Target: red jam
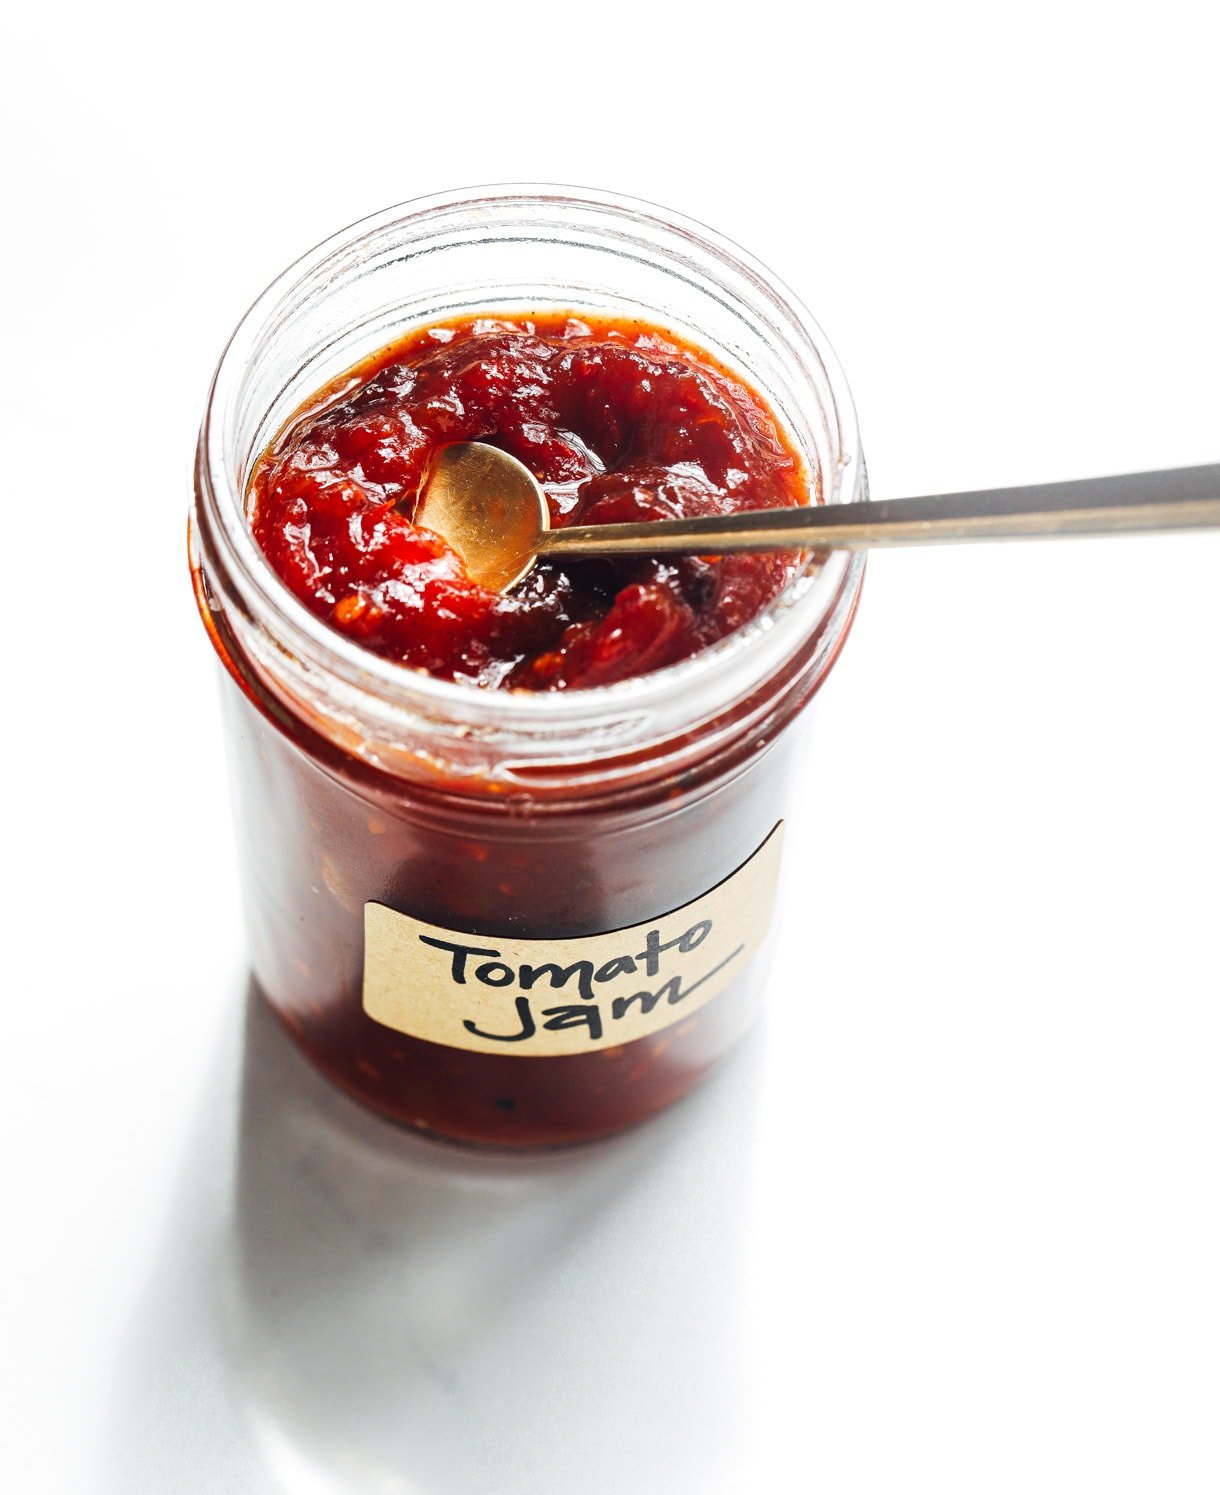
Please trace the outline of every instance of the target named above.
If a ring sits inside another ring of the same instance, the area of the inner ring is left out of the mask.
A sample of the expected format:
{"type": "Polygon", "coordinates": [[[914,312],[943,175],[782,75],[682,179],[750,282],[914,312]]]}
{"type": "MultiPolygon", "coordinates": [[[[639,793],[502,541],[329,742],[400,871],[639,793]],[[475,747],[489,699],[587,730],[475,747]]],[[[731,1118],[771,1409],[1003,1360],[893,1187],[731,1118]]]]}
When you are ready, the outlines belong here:
{"type": "Polygon", "coordinates": [[[415,332],[339,379],[288,426],[256,467],[251,484],[254,534],[280,577],[312,612],[365,647],[410,667],[483,686],[544,690],[607,684],[678,662],[740,627],[776,596],[791,576],[791,558],[775,555],[542,562],[512,594],[499,595],[471,582],[456,551],[408,518],[435,454],[447,442],[479,440],[504,448],[534,471],[547,497],[554,526],[684,517],[807,503],[804,468],[762,399],[703,352],[648,324],[557,315],[459,320],[415,332]]]}
{"type": "MultiPolygon", "coordinates": [[[[240,689],[226,692],[254,973],[272,1006],[323,1073],[360,1100],[402,1123],[468,1142],[529,1146],[582,1141],[637,1123],[683,1096],[737,1041],[757,1011],[765,962],[753,958],[714,999],[647,1036],[543,1058],[435,1043],[374,1019],[364,1005],[368,906],[373,903],[482,946],[502,938],[555,943],[642,926],[701,897],[746,864],[783,818],[797,733],[788,731],[830,664],[818,631],[744,696],[707,701],[715,716],[606,757],[471,769],[412,736],[390,770],[331,735],[326,718],[276,693],[210,596],[201,573],[198,585],[215,644],[240,689]]],[[[487,440],[517,456],[540,477],[556,526],[714,513],[808,503],[814,485],[763,399],[705,353],[646,323],[558,314],[458,321],[426,328],[369,359],[310,400],[257,463],[248,489],[254,534],[278,575],[313,614],[361,645],[403,666],[493,689],[558,690],[619,681],[681,660],[737,629],[773,599],[790,578],[792,559],[775,555],[543,563],[509,596],[472,584],[457,553],[409,518],[436,452],[450,441],[487,440]]]]}

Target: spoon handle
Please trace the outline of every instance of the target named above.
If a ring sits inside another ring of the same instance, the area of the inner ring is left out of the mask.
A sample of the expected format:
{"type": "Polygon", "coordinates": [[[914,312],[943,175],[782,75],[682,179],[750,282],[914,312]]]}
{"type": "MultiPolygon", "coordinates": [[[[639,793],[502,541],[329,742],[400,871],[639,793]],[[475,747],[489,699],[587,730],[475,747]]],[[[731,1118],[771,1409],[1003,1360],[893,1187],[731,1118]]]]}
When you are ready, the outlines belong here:
{"type": "Polygon", "coordinates": [[[851,549],[975,540],[1077,536],[1220,526],[1220,463],[1110,477],[872,502],[807,506],[683,519],[569,527],[546,531],[537,549],[548,555],[705,554],[811,548],[851,549]]]}

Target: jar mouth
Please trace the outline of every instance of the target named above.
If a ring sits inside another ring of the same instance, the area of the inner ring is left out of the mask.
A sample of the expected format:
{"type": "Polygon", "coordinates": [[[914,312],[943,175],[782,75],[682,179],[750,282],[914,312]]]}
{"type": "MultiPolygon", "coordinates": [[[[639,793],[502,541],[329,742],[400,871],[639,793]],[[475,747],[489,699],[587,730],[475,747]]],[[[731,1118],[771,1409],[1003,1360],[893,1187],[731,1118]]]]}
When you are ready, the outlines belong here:
{"type": "MultiPolygon", "coordinates": [[[[368,216],[327,238],[276,277],[246,312],[226,346],[212,381],[200,435],[193,545],[203,529],[246,613],[262,619],[287,658],[310,661],[362,698],[377,697],[383,709],[522,735],[566,733],[613,719],[651,713],[712,685],[721,699],[731,698],[735,679],[748,686],[791,657],[811,631],[841,612],[844,626],[865,565],[863,553],[836,551],[824,562],[807,561],[765,609],[735,631],[684,660],[622,681],[558,691],[501,690],[443,679],[374,654],[315,616],[282,581],[255,540],[249,522],[238,426],[250,369],[282,318],[353,265],[392,230],[415,224],[420,232],[409,256],[436,252],[436,233],[455,221],[486,218],[490,231],[500,216],[579,212],[583,230],[619,240],[614,253],[631,258],[633,240],[640,232],[662,241],[677,279],[699,280],[729,312],[735,293],[749,292],[755,313],[817,368],[829,438],[828,451],[814,451],[792,431],[823,502],[867,501],[868,489],[854,407],[845,376],[827,339],[804,305],[779,279],[737,244],[702,224],[644,200],[575,186],[501,183],[418,197],[368,216]]],[[[748,365],[740,370],[770,401],[772,392],[748,365]]],[[[452,305],[437,304],[432,315],[454,314],[452,305]]]]}

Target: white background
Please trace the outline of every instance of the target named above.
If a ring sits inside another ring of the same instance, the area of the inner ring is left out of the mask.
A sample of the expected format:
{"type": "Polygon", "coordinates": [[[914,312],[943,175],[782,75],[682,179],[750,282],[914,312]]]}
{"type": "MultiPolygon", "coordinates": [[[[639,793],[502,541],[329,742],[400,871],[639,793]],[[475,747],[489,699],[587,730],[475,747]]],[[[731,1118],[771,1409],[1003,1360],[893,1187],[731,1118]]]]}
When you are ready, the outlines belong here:
{"type": "Polygon", "coordinates": [[[2,1068],[5,1227],[0,1238],[5,1486],[23,1492],[632,1495],[738,1492],[1214,1491],[1220,1484],[1220,979],[1218,967],[1220,536],[879,554],[850,644],[820,699],[790,845],[785,936],[766,1027],[696,1099],[626,1140],[560,1158],[504,1163],[423,1145],[330,1094],[247,1000],[212,663],[189,596],[183,536],[193,438],[211,368],[237,316],[273,273],[328,232],[389,202],[456,185],[522,179],[584,182],[665,202],[741,240],[792,284],[827,328],[853,382],[878,496],[1220,460],[1216,56],[1206,5],[642,6],[10,6],[3,24],[2,410],[6,936],[2,1068]],[[797,968],[796,926],[817,938],[816,959],[797,968]]]}

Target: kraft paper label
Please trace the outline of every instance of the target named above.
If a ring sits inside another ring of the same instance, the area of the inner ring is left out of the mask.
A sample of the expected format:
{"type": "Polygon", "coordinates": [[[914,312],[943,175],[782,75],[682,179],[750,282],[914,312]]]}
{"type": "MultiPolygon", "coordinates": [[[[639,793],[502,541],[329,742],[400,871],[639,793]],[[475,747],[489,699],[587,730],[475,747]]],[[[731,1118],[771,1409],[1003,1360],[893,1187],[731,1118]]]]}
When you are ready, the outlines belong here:
{"type": "Polygon", "coordinates": [[[460,1049],[522,1057],[554,1057],[610,1048],[657,1033],[701,1008],[739,975],[764,939],[771,921],[782,845],[782,823],[744,865],[700,898],[649,921],[610,932],[567,939],[524,939],[458,932],[431,925],[372,901],[365,904],[364,1011],[375,1021],[410,1036],[460,1049]]]}

